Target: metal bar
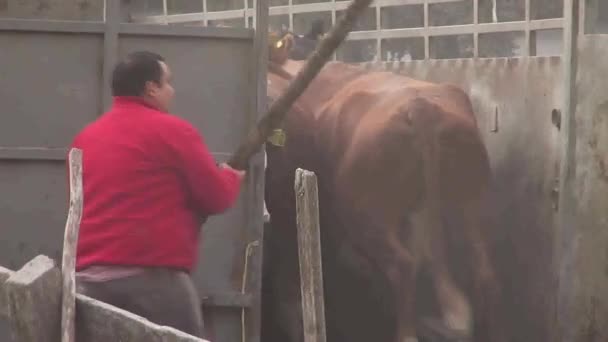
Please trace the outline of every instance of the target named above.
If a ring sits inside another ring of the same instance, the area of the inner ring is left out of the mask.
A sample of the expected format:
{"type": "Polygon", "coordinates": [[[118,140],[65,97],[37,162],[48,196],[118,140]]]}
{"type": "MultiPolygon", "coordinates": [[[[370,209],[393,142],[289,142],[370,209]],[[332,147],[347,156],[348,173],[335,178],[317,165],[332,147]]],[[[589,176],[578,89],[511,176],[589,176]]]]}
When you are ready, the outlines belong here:
{"type": "MultiPolygon", "coordinates": [[[[375,7],[376,23],[376,27],[377,31],[381,31],[382,30],[381,21],[381,6],[376,1],[375,7]]],[[[375,37],[376,45],[376,55],[375,59],[379,61],[383,60],[382,59],[381,50],[381,38],[379,37],[375,37]]]]}
{"type": "MultiPolygon", "coordinates": [[[[529,26],[526,27],[525,36],[524,56],[531,56],[531,31],[529,26]]],[[[525,21],[526,23],[530,23],[531,19],[530,6],[530,0],[525,0],[525,21]]]]}
{"type": "MultiPolygon", "coordinates": [[[[249,23],[248,25],[249,20],[247,19],[250,18],[246,15],[245,14],[243,18],[244,20],[244,26],[245,28],[249,28],[249,23]]],[[[248,2],[247,0],[243,0],[243,4],[245,11],[245,13],[247,13],[248,7],[248,2]]]]}
{"type": "Polygon", "coordinates": [[[205,26],[208,26],[208,13],[207,0],[203,0],[203,22],[205,26]]]}
{"type": "Polygon", "coordinates": [[[254,31],[252,29],[233,27],[205,27],[183,26],[165,26],[149,24],[137,24],[125,23],[120,25],[119,33],[122,35],[158,36],[200,37],[209,38],[221,38],[244,39],[253,39],[254,35],[254,31]]]}
{"type": "Polygon", "coordinates": [[[465,34],[502,32],[519,31],[523,31],[528,27],[533,30],[552,29],[559,29],[563,28],[563,18],[557,18],[555,19],[549,19],[534,21],[529,23],[523,22],[511,22],[474,24],[447,26],[435,26],[427,28],[414,28],[394,29],[378,31],[358,31],[349,33],[348,40],[360,40],[373,39],[377,37],[384,38],[397,38],[422,37],[427,34],[430,36],[444,36],[465,34]]]}
{"type": "MultiPolygon", "coordinates": [[[[10,160],[55,161],[65,161],[67,157],[69,148],[65,147],[0,147],[0,160],[10,160]]],[[[221,161],[227,161],[231,155],[231,153],[213,152],[212,154],[215,159],[221,161]]]]}
{"type": "Polygon", "coordinates": [[[587,8],[587,4],[592,5],[596,2],[599,6],[599,2],[591,0],[586,0],[588,1],[579,1],[578,16],[578,24],[579,24],[577,32],[581,34],[585,34],[587,25],[587,14],[588,16],[587,8]]]}
{"type": "Polygon", "coordinates": [[[104,7],[104,18],[105,24],[104,45],[103,73],[102,94],[99,114],[103,113],[107,107],[111,104],[112,97],[110,84],[111,82],[113,68],[116,63],[118,56],[118,31],[120,23],[120,4],[118,1],[106,0],[104,7]]]}
{"type": "Polygon", "coordinates": [[[473,0],[473,23],[475,26],[475,31],[473,35],[474,51],[474,57],[477,58],[479,57],[479,32],[478,28],[479,20],[479,0],[473,0]]]}
{"type": "Polygon", "coordinates": [[[239,292],[231,293],[215,293],[203,296],[201,300],[203,306],[216,307],[248,308],[252,307],[254,301],[251,295],[247,294],[237,293],[239,292]]]}
{"type": "Polygon", "coordinates": [[[292,8],[293,10],[293,0],[289,0],[288,5],[288,10],[289,30],[293,32],[294,31],[293,24],[293,16],[294,14],[292,8]]]}
{"type": "MultiPolygon", "coordinates": [[[[375,31],[355,31],[350,33],[348,39],[358,40],[362,39],[420,37],[424,37],[426,29],[429,36],[469,34],[480,33],[506,32],[511,31],[525,31],[529,26],[529,30],[562,29],[564,24],[563,18],[553,18],[551,19],[536,20],[528,22],[524,21],[491,23],[458,25],[446,26],[434,26],[426,28],[414,28],[394,29],[375,31]]],[[[221,19],[238,18],[242,15],[244,10],[235,10],[237,11],[215,12],[209,13],[209,19],[221,19]],[[238,11],[239,16],[235,16],[238,11]]],[[[196,21],[201,19],[194,14],[185,14],[182,16],[189,16],[189,21],[196,21]]],[[[316,11],[299,12],[294,9],[293,13],[307,13],[316,11]]],[[[270,13],[271,15],[288,14],[288,13],[270,13]]],[[[336,3],[336,10],[340,10],[337,1],[336,3]]],[[[304,5],[294,5],[295,7],[304,5]]],[[[289,7],[284,6],[285,10],[289,7]]]]}
{"type": "MultiPolygon", "coordinates": [[[[244,275],[241,292],[251,294],[253,302],[249,310],[241,312],[242,336],[242,342],[260,342],[261,316],[262,260],[264,225],[264,211],[265,161],[263,152],[259,152],[251,158],[248,175],[249,185],[247,193],[246,191],[248,224],[246,228],[247,245],[245,249],[245,260],[244,275]]],[[[249,118],[250,126],[255,125],[260,118],[265,114],[267,107],[267,77],[269,18],[268,0],[256,0],[255,33],[253,44],[253,57],[251,61],[251,76],[250,97],[252,104],[249,118]]]]}
{"type": "Polygon", "coordinates": [[[576,262],[578,257],[577,230],[577,206],[574,186],[576,171],[576,151],[577,139],[575,114],[577,101],[576,79],[577,75],[579,26],[579,0],[566,0],[564,4],[564,39],[563,62],[564,71],[563,80],[564,87],[563,92],[562,125],[560,131],[562,135],[560,157],[559,184],[559,194],[557,220],[557,249],[556,253],[558,281],[557,298],[557,324],[558,334],[562,341],[573,341],[577,339],[580,325],[571,323],[580,321],[573,315],[577,293],[576,276],[571,273],[576,270],[576,262]]]}
{"type": "Polygon", "coordinates": [[[536,56],[537,54],[537,32],[533,30],[529,30],[529,37],[527,46],[528,48],[528,56],[536,56]]]}
{"type": "MultiPolygon", "coordinates": [[[[336,25],[336,19],[337,21],[336,14],[336,0],[332,0],[332,9],[331,16],[332,16],[331,20],[332,27],[336,25]]],[[[337,60],[337,52],[334,52],[332,56],[332,60],[335,61],[337,60]]]]}
{"type": "Polygon", "coordinates": [[[428,1],[425,1],[423,6],[424,16],[424,52],[425,60],[429,60],[430,58],[430,37],[428,33],[429,24],[429,5],[428,1]]]}
{"type": "Polygon", "coordinates": [[[0,31],[26,31],[60,33],[104,33],[104,22],[91,22],[69,21],[43,20],[17,19],[0,19],[0,31]]]}
{"type": "MultiPolygon", "coordinates": [[[[337,10],[345,10],[351,2],[348,1],[337,1],[331,2],[275,6],[270,8],[269,12],[271,16],[278,15],[287,15],[291,14],[330,11],[334,8],[337,10]]],[[[184,22],[199,21],[203,20],[205,13],[200,12],[194,13],[178,14],[165,16],[161,15],[154,16],[136,17],[135,20],[142,23],[164,23],[165,19],[169,23],[179,23],[184,22]]],[[[234,19],[249,15],[254,15],[255,9],[240,9],[238,10],[232,10],[212,12],[206,13],[209,19],[234,19]]],[[[423,4],[425,0],[383,0],[377,1],[376,5],[381,7],[399,5],[418,5],[423,4]]],[[[427,0],[431,3],[445,3],[463,1],[461,0],[427,0]]]]}
{"type": "Polygon", "coordinates": [[[0,160],[35,160],[58,161],[63,161],[67,159],[68,148],[54,148],[32,147],[0,147],[0,160]]]}

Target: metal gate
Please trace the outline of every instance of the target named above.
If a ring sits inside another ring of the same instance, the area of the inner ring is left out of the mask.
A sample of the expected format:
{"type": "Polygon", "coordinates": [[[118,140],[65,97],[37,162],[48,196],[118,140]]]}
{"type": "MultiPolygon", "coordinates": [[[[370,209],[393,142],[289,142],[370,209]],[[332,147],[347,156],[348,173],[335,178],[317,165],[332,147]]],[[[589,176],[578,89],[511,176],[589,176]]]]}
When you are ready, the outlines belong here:
{"type": "MultiPolygon", "coordinates": [[[[555,309],[555,276],[552,268],[556,197],[554,192],[559,171],[559,131],[552,121],[552,113],[559,111],[562,105],[562,63],[559,57],[535,57],[537,58],[436,60],[400,63],[370,64],[370,68],[390,70],[418,79],[457,84],[465,90],[470,96],[484,141],[488,149],[493,173],[492,191],[494,200],[490,223],[485,230],[491,238],[491,252],[500,283],[504,288],[503,304],[506,313],[504,322],[508,336],[508,341],[555,341],[552,337],[551,319],[555,309]]],[[[467,270],[452,270],[458,274],[467,270]]]]}
{"type": "Polygon", "coordinates": [[[566,28],[566,47],[564,59],[568,66],[564,81],[566,87],[563,125],[561,202],[560,222],[556,244],[558,251],[556,255],[559,279],[557,321],[562,341],[580,341],[584,342],[603,341],[608,338],[608,291],[606,285],[608,278],[608,194],[608,96],[606,91],[608,70],[605,60],[608,52],[608,8],[604,0],[566,0],[566,17],[570,19],[566,28]]]}
{"type": "MultiPolygon", "coordinates": [[[[259,1],[259,31],[248,28],[211,28],[129,24],[121,22],[121,14],[118,1],[106,1],[105,22],[48,21],[0,19],[0,97],[1,109],[0,140],[0,265],[16,270],[38,254],[45,254],[60,262],[64,227],[67,213],[66,148],[75,134],[85,125],[98,117],[107,107],[110,100],[109,85],[112,68],[117,58],[137,49],[153,50],[165,56],[175,76],[176,104],[172,112],[189,120],[202,132],[216,159],[223,162],[237,146],[265,105],[265,68],[266,40],[265,1],[259,1]]],[[[263,159],[258,155],[252,162],[246,186],[237,206],[224,215],[210,219],[204,229],[199,262],[194,277],[199,292],[203,298],[206,332],[210,339],[218,341],[259,341],[263,180],[263,159]]],[[[0,331],[0,340],[9,340],[8,331],[0,331]]]]}
{"type": "MultiPolygon", "coordinates": [[[[555,314],[557,309],[559,248],[555,247],[558,215],[560,163],[562,159],[560,114],[564,111],[564,78],[565,62],[560,56],[538,57],[541,35],[548,30],[562,30],[568,20],[560,15],[547,18],[534,13],[532,7],[534,0],[514,1],[525,9],[520,16],[501,21],[496,18],[481,18],[480,3],[484,0],[378,0],[365,14],[335,57],[348,62],[360,62],[345,57],[345,50],[369,50],[375,61],[366,64],[368,68],[390,70],[416,78],[439,82],[450,82],[461,86],[471,97],[484,139],[489,151],[494,177],[493,187],[495,201],[488,230],[498,276],[504,288],[505,323],[509,341],[557,341],[555,314]],[[514,31],[523,42],[519,58],[483,58],[496,56],[484,52],[484,45],[514,31]],[[464,4],[470,5],[469,22],[434,23],[433,14],[442,5],[453,9],[464,4]],[[440,57],[432,51],[438,41],[462,37],[471,48],[465,55],[440,57]],[[404,46],[421,45],[421,52],[412,57],[420,61],[376,62],[387,59],[386,54],[394,44],[404,46]],[[401,26],[391,23],[390,12],[400,10],[416,13],[415,24],[401,26]],[[436,60],[436,58],[457,58],[461,59],[436,60]]],[[[296,0],[276,0],[270,10],[271,22],[302,33],[303,23],[313,14],[332,25],[349,2],[329,0],[304,1],[296,0]]],[[[209,10],[209,0],[203,0],[203,12],[169,14],[165,5],[162,15],[136,17],[137,21],[174,24],[181,23],[199,23],[205,25],[222,20],[237,26],[247,26],[255,16],[245,0],[239,10],[209,10]]]]}
{"type": "MultiPolygon", "coordinates": [[[[505,287],[506,320],[509,341],[605,341],[608,337],[608,293],[607,289],[608,237],[608,104],[605,88],[608,70],[604,61],[608,51],[608,38],[589,22],[608,11],[604,0],[555,0],[563,5],[563,14],[549,19],[530,9],[538,0],[502,1],[525,6],[524,16],[503,22],[480,19],[480,0],[378,0],[359,23],[343,48],[372,49],[381,61],[391,41],[406,45],[417,39],[424,49],[415,62],[370,63],[369,68],[388,69],[422,79],[455,83],[463,87],[472,98],[483,135],[489,150],[494,174],[495,206],[493,230],[493,244],[499,277],[505,287]],[[473,47],[467,55],[468,59],[436,61],[432,52],[433,41],[447,36],[466,36],[473,47]],[[515,30],[524,40],[520,58],[492,58],[481,51],[484,43],[515,30]],[[470,22],[434,26],[429,17],[433,7],[466,2],[473,3],[470,22]],[[549,29],[563,31],[563,52],[554,57],[537,57],[540,36],[549,29]],[[400,6],[408,6],[417,13],[419,21],[412,27],[383,26],[382,16],[400,6]]],[[[316,13],[333,24],[348,2],[332,0],[276,0],[270,10],[271,22],[297,31],[307,15],[316,13]]],[[[203,12],[170,14],[165,5],[163,14],[138,19],[147,22],[186,23],[200,22],[205,25],[222,20],[238,26],[250,26],[255,16],[246,0],[240,9],[218,11],[209,8],[209,0],[203,0],[203,12]]]]}
{"type": "MultiPolygon", "coordinates": [[[[419,79],[457,84],[465,90],[471,98],[482,135],[488,149],[493,173],[493,200],[487,230],[497,275],[503,289],[504,322],[507,341],[556,341],[554,316],[556,308],[557,279],[554,262],[558,201],[557,192],[560,170],[560,132],[556,120],[563,108],[563,60],[558,56],[537,57],[537,32],[548,29],[562,29],[564,24],[564,18],[533,19],[529,1],[525,1],[525,13],[521,21],[480,23],[478,0],[473,1],[472,23],[460,25],[429,27],[429,0],[410,2],[423,5],[424,27],[362,32],[352,39],[369,37],[381,42],[393,38],[399,39],[416,37],[424,40],[424,53],[418,61],[366,63],[367,68],[389,70],[419,79]],[[491,58],[480,52],[488,39],[501,39],[501,34],[517,30],[523,37],[523,48],[518,58],[491,58]],[[432,59],[433,40],[456,35],[470,36],[472,49],[466,58],[454,59],[432,59]]],[[[467,270],[452,270],[457,274],[467,270]]]]}

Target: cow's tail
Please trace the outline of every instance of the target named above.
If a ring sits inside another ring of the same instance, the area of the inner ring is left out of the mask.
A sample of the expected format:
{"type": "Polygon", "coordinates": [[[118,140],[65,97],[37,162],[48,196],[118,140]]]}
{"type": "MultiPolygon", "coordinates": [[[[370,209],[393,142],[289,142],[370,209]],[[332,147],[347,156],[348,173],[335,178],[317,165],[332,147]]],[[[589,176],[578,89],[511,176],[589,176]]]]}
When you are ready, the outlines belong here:
{"type": "Polygon", "coordinates": [[[441,108],[425,99],[418,98],[412,101],[411,118],[421,153],[424,185],[423,190],[422,204],[419,208],[417,216],[418,226],[414,228],[419,236],[416,241],[423,246],[416,246],[417,250],[423,252],[418,257],[422,264],[427,266],[433,278],[435,286],[435,291],[444,321],[449,328],[470,334],[472,326],[472,309],[463,292],[457,288],[449,271],[448,264],[446,232],[444,228],[441,181],[441,133],[439,129],[441,122],[441,108]]]}
{"type": "Polygon", "coordinates": [[[441,261],[443,253],[441,246],[445,238],[442,229],[440,171],[440,137],[437,125],[439,123],[438,110],[435,105],[422,98],[416,98],[411,102],[411,106],[408,112],[414,132],[416,143],[420,152],[422,173],[423,193],[415,217],[420,226],[420,234],[425,239],[417,240],[417,244],[423,244],[423,249],[419,249],[420,261],[432,264],[434,260],[441,261]]]}

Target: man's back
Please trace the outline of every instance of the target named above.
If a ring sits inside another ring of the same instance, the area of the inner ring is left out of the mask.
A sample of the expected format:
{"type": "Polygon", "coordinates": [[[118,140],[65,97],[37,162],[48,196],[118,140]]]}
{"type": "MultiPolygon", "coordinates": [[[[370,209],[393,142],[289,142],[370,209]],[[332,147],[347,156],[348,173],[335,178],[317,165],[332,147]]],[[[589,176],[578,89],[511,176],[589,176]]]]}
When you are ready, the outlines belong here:
{"type": "Polygon", "coordinates": [[[200,134],[186,121],[167,113],[174,96],[171,70],[161,55],[147,51],[137,51],[129,54],[114,66],[111,85],[114,102],[110,111],[81,131],[71,145],[83,151],[83,177],[84,205],[77,248],[76,279],[78,292],[141,316],[157,324],[169,326],[203,338],[203,322],[199,298],[190,274],[197,259],[200,226],[204,217],[221,213],[234,205],[239,194],[244,171],[235,170],[225,164],[217,165],[200,134]]]}
{"type": "MultiPolygon", "coordinates": [[[[228,177],[229,191],[223,195],[212,186],[200,189],[204,184],[191,184],[187,154],[191,153],[194,161],[197,157],[197,144],[204,144],[202,139],[188,123],[174,116],[157,111],[132,98],[116,98],[112,109],[86,128],[75,138],[73,146],[83,150],[83,175],[84,207],[79,239],[77,268],[81,268],[91,264],[152,265],[190,269],[195,261],[199,228],[202,216],[223,211],[232,203],[238,192],[238,180],[228,177]],[[222,203],[214,205],[215,199],[222,203]]],[[[195,168],[217,168],[214,161],[205,157],[195,168]]],[[[206,177],[202,170],[199,177],[206,177]]]]}

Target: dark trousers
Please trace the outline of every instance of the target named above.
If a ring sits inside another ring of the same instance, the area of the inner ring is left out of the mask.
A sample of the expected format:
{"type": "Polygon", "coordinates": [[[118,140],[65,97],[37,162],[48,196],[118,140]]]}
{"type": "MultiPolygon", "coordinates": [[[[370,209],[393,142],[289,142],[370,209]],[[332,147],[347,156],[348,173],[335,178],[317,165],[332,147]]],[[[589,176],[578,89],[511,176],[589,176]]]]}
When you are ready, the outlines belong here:
{"type": "Polygon", "coordinates": [[[189,275],[180,271],[165,269],[150,269],[141,274],[100,282],[88,282],[77,279],[77,291],[87,296],[130,312],[145,318],[154,323],[174,328],[197,337],[203,338],[203,320],[201,310],[201,303],[193,283],[189,275]]]}

